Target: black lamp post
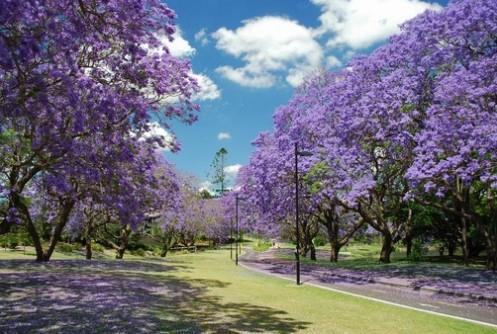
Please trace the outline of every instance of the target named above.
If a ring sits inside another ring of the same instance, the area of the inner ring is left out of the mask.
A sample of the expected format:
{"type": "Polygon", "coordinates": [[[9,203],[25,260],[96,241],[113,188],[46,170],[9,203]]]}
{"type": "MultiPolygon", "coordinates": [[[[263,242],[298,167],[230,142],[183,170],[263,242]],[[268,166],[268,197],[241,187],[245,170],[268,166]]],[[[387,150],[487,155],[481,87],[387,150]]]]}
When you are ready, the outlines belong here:
{"type": "Polygon", "coordinates": [[[311,152],[303,151],[298,151],[298,145],[296,142],[294,145],[295,167],[295,211],[296,233],[296,250],[295,254],[296,264],[296,285],[300,285],[300,242],[299,221],[299,187],[298,164],[298,156],[311,156],[312,154],[311,152]]]}

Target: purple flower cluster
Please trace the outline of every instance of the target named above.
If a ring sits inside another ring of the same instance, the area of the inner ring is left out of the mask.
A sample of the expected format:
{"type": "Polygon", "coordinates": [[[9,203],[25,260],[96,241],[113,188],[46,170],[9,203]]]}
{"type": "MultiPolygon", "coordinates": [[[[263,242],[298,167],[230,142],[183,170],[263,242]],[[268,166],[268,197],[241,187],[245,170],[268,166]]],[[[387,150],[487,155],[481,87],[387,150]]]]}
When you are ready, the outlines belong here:
{"type": "MultiPolygon", "coordinates": [[[[278,224],[290,220],[294,210],[293,157],[294,142],[302,150],[313,152],[312,157],[300,157],[301,189],[305,210],[318,216],[328,212],[334,214],[338,205],[344,213],[350,212],[382,234],[384,242],[380,260],[388,263],[394,243],[405,237],[408,222],[412,217],[412,203],[429,204],[462,220],[464,232],[473,226],[487,236],[486,243],[489,249],[497,250],[497,241],[492,239],[491,228],[495,223],[497,143],[496,131],[497,99],[497,1],[462,0],[453,2],[441,12],[428,11],[403,25],[400,33],[370,55],[354,58],[345,69],[335,73],[323,72],[309,79],[298,89],[288,104],[279,108],[274,115],[275,130],[271,133],[262,133],[254,142],[255,150],[248,165],[240,172],[239,185],[249,199],[257,227],[278,224]]],[[[346,229],[351,224],[340,224],[346,229]]]]}
{"type": "MultiPolygon", "coordinates": [[[[161,120],[163,126],[169,129],[169,120],[176,119],[188,123],[194,122],[197,116],[198,106],[192,102],[192,96],[198,89],[198,83],[192,78],[188,61],[174,57],[160,41],[164,36],[169,40],[173,39],[175,13],[159,0],[91,1],[3,1],[0,16],[0,148],[2,156],[0,163],[0,176],[1,216],[8,215],[15,209],[26,225],[36,248],[39,259],[49,259],[51,251],[44,252],[33,224],[34,216],[39,209],[27,204],[26,199],[34,194],[55,213],[54,222],[56,233],[60,233],[75,207],[106,206],[122,224],[134,226],[143,220],[147,207],[153,206],[147,193],[154,192],[156,164],[163,164],[155,158],[154,151],[160,142],[140,140],[152,120],[161,120]],[[8,208],[3,211],[4,202],[8,208]]],[[[2,220],[1,232],[9,231],[11,219],[2,220]]]]}

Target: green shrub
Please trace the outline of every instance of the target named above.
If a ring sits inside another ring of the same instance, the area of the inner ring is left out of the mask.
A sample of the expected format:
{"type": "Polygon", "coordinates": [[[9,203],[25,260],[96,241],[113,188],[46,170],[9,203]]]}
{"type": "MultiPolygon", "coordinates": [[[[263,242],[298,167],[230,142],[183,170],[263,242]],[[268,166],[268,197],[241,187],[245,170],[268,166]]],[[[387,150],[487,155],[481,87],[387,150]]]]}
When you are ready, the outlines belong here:
{"type": "Polygon", "coordinates": [[[59,242],[56,246],[56,250],[63,253],[71,253],[76,249],[78,248],[73,245],[68,243],[59,242]]]}
{"type": "Polygon", "coordinates": [[[8,248],[9,247],[11,249],[15,250],[19,244],[17,239],[15,238],[13,238],[9,240],[8,248]]]}
{"type": "Polygon", "coordinates": [[[137,256],[145,256],[145,254],[146,254],[144,249],[140,248],[130,251],[131,254],[137,256]]]}
{"type": "Polygon", "coordinates": [[[424,249],[422,240],[418,238],[413,241],[411,252],[409,259],[410,261],[417,262],[421,261],[421,260],[425,254],[426,250],[424,249]]]}
{"type": "Polygon", "coordinates": [[[313,242],[314,246],[319,247],[325,246],[327,244],[327,240],[320,236],[316,236],[313,240],[313,242]]]}
{"type": "Polygon", "coordinates": [[[15,250],[19,244],[19,242],[18,238],[16,234],[9,233],[0,237],[0,248],[4,248],[7,249],[7,248],[15,250]]]}
{"type": "Polygon", "coordinates": [[[162,247],[156,247],[158,246],[154,247],[153,248],[153,255],[156,256],[160,256],[162,252],[162,247]]]}
{"type": "Polygon", "coordinates": [[[4,235],[0,236],[0,247],[3,248],[7,248],[9,244],[9,241],[7,235],[4,235]]]}
{"type": "Polygon", "coordinates": [[[101,253],[103,253],[105,249],[101,244],[92,242],[91,246],[93,251],[101,253]]]}
{"type": "Polygon", "coordinates": [[[269,241],[261,239],[257,239],[254,244],[253,246],[253,250],[261,252],[264,251],[268,250],[272,245],[273,244],[269,241]]]}

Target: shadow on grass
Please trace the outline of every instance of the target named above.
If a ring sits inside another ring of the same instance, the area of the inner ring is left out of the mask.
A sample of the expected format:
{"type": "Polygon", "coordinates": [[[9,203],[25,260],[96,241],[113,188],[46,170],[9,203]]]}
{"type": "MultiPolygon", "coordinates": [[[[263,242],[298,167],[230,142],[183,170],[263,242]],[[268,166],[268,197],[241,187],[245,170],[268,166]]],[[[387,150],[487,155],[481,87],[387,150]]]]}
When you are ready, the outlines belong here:
{"type": "Polygon", "coordinates": [[[210,288],[227,288],[229,283],[216,280],[178,278],[171,274],[179,269],[183,272],[191,267],[178,261],[173,264],[166,263],[134,261],[107,261],[59,260],[42,264],[38,264],[31,261],[12,260],[0,262],[0,333],[158,333],[162,331],[169,333],[199,333],[203,332],[230,333],[248,332],[255,333],[277,332],[294,333],[307,327],[309,323],[298,321],[289,317],[286,312],[267,307],[245,303],[224,303],[221,297],[209,293],[210,288]]]}
{"type": "MultiPolygon", "coordinates": [[[[318,252],[318,261],[312,261],[306,258],[302,258],[302,262],[306,265],[342,269],[348,269],[360,272],[366,272],[387,277],[420,278],[456,279],[462,281],[470,283],[488,283],[497,284],[497,275],[491,271],[481,268],[465,267],[454,260],[451,262],[439,258],[428,258],[418,262],[411,262],[404,258],[393,258],[392,263],[386,264],[380,263],[376,257],[370,257],[354,258],[342,257],[338,262],[334,263],[329,261],[329,251],[323,251],[318,252]]],[[[293,250],[289,249],[280,249],[275,252],[275,257],[286,260],[293,260],[293,250]]]]}
{"type": "MultiPolygon", "coordinates": [[[[376,283],[389,287],[393,286],[415,291],[426,289],[437,294],[432,296],[441,299],[446,299],[458,304],[469,303],[492,308],[497,308],[497,275],[491,271],[465,267],[459,265],[447,263],[441,263],[397,261],[390,264],[375,264],[374,260],[367,258],[343,259],[337,263],[331,263],[321,258],[316,262],[306,259],[302,259],[301,274],[306,277],[310,277],[316,281],[328,284],[345,284],[359,286],[367,288],[376,283]]],[[[264,268],[269,272],[286,275],[292,275],[296,272],[292,249],[278,249],[259,255],[255,252],[248,253],[242,260],[264,268]]]]}

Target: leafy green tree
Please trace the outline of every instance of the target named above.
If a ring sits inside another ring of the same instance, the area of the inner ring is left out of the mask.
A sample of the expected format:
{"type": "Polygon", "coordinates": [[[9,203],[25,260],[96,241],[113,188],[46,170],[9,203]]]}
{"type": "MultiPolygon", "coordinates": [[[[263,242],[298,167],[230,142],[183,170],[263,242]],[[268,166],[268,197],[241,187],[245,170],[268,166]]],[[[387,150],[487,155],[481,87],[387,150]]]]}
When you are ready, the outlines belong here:
{"type": "Polygon", "coordinates": [[[226,190],[226,175],[225,170],[226,156],[228,152],[225,148],[221,148],[220,150],[216,152],[211,167],[213,170],[212,183],[218,187],[214,191],[219,195],[223,195],[226,190]]]}

